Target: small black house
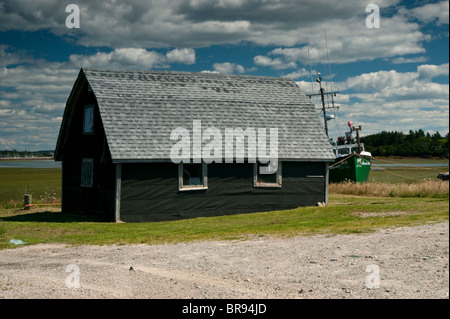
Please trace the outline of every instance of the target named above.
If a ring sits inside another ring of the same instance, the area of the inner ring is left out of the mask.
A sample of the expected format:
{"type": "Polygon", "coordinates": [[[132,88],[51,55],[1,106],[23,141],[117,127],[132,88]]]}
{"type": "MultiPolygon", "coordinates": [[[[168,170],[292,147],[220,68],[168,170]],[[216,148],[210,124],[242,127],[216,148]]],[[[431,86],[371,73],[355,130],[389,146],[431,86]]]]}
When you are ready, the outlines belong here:
{"type": "Polygon", "coordinates": [[[312,103],[292,80],[282,78],[201,73],[150,71],[128,71],[81,69],[67,102],[56,147],[55,159],[62,162],[62,212],[73,211],[104,214],[110,220],[131,222],[169,220],[183,218],[287,209],[327,202],[328,192],[328,163],[334,160],[334,155],[312,103]],[[259,151],[271,157],[265,165],[259,151]],[[273,148],[277,151],[275,160],[270,153],[273,148]]]}

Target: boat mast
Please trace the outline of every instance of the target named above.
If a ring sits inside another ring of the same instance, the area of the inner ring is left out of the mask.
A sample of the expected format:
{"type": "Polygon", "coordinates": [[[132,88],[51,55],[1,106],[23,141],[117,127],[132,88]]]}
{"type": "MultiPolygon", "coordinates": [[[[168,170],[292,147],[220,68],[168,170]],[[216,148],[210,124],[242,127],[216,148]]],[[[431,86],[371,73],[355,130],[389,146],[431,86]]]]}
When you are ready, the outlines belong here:
{"type": "Polygon", "coordinates": [[[357,137],[358,155],[359,154],[361,153],[361,144],[360,140],[359,131],[361,130],[361,126],[357,127],[359,128],[355,128],[357,137]]]}
{"type": "Polygon", "coordinates": [[[320,73],[318,73],[317,83],[318,82],[320,86],[320,92],[322,104],[322,110],[324,119],[325,131],[328,138],[329,138],[327,120],[326,115],[326,111],[324,93],[325,95],[324,89],[322,86],[322,79],[320,75],[320,73]]]}
{"type": "Polygon", "coordinates": [[[361,145],[360,139],[359,132],[361,129],[361,125],[357,127],[353,125],[354,124],[350,121],[349,120],[348,125],[350,128],[350,133],[353,133],[351,132],[356,131],[357,143],[358,150],[358,154],[360,154],[362,150],[361,145]]]}
{"type": "Polygon", "coordinates": [[[328,138],[329,138],[328,129],[327,119],[326,112],[325,99],[325,95],[329,95],[336,96],[337,93],[339,93],[339,91],[325,92],[324,88],[322,86],[322,80],[321,75],[322,74],[318,73],[318,77],[316,81],[319,83],[320,87],[320,93],[318,94],[309,94],[307,95],[311,98],[313,96],[319,95],[321,96],[322,106],[323,118],[324,116],[325,131],[328,138]]]}

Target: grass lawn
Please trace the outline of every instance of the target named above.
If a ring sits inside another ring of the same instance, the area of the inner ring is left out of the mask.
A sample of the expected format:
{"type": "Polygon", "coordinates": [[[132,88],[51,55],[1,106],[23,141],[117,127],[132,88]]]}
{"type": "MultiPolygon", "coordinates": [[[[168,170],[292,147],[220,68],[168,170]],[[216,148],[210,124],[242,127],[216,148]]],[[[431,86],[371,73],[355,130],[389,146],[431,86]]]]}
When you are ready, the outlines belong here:
{"type": "MultiPolygon", "coordinates": [[[[345,194],[338,188],[330,187],[329,204],[323,207],[303,207],[289,210],[249,214],[233,215],[153,223],[105,223],[88,216],[61,213],[58,206],[44,204],[53,201],[54,196],[58,202],[60,195],[61,169],[52,169],[0,168],[0,249],[19,247],[9,243],[10,239],[20,239],[28,244],[47,243],[63,243],[71,245],[92,244],[132,244],[141,243],[152,244],[186,242],[197,240],[243,240],[250,237],[271,235],[283,237],[297,235],[328,234],[327,235],[369,232],[379,229],[448,221],[449,212],[448,181],[439,195],[423,192],[416,196],[401,196],[390,192],[388,196],[378,196],[377,193],[345,194]],[[39,207],[26,210],[21,208],[25,191],[33,195],[33,203],[39,203],[39,207]]],[[[371,178],[376,179],[374,183],[377,187],[389,185],[397,187],[390,182],[383,184],[382,180],[388,177],[386,172],[380,173],[372,171],[371,178]]],[[[408,170],[410,177],[420,178],[423,170],[408,170]]],[[[372,183],[366,183],[366,188],[371,188],[372,183]]]]}
{"type": "Polygon", "coordinates": [[[369,181],[373,182],[390,183],[415,183],[419,180],[424,179],[437,180],[436,176],[441,172],[445,171],[441,170],[435,168],[426,170],[427,169],[403,168],[383,167],[384,170],[377,170],[371,169],[369,176],[369,181]]]}
{"type": "Polygon", "coordinates": [[[437,175],[442,172],[448,172],[448,167],[442,167],[442,169],[435,167],[425,167],[421,168],[407,167],[383,167],[382,166],[383,170],[373,169],[370,172],[369,177],[369,181],[377,182],[390,183],[415,183],[419,180],[427,179],[432,180],[437,180],[437,175]]]}
{"type": "Polygon", "coordinates": [[[395,157],[389,157],[377,156],[373,158],[376,163],[397,163],[413,165],[417,163],[425,163],[423,164],[432,163],[443,163],[448,165],[449,163],[449,159],[445,158],[415,158],[395,157]]]}
{"type": "Polygon", "coordinates": [[[435,181],[438,174],[444,172],[448,172],[449,166],[448,168],[449,159],[402,159],[380,158],[374,158],[373,162],[373,166],[369,176],[369,181],[387,183],[415,183],[419,180],[427,179],[435,181]],[[378,164],[393,164],[393,163],[399,166],[381,166],[377,167],[378,164]],[[446,166],[441,166],[437,167],[432,165],[433,164],[446,164],[446,166]],[[415,166],[415,164],[424,165],[422,166],[415,166]],[[425,166],[426,164],[430,164],[430,166],[425,166]]]}
{"type": "Polygon", "coordinates": [[[0,207],[7,208],[21,207],[23,204],[23,198],[24,194],[31,194],[33,203],[47,203],[60,201],[61,195],[61,169],[51,168],[10,168],[0,167],[0,207]]]}
{"type": "Polygon", "coordinates": [[[189,219],[176,221],[152,223],[111,223],[99,222],[81,215],[62,214],[59,210],[42,208],[25,211],[21,209],[0,209],[0,248],[9,248],[14,246],[8,240],[19,239],[29,244],[46,243],[64,243],[73,245],[88,244],[132,244],[141,243],[152,244],[186,242],[197,240],[231,240],[244,239],[250,236],[262,236],[266,235],[283,236],[322,234],[339,234],[368,232],[383,228],[389,228],[439,222],[448,220],[448,198],[423,198],[369,197],[331,194],[329,205],[322,207],[306,207],[289,210],[260,213],[189,219]]]}

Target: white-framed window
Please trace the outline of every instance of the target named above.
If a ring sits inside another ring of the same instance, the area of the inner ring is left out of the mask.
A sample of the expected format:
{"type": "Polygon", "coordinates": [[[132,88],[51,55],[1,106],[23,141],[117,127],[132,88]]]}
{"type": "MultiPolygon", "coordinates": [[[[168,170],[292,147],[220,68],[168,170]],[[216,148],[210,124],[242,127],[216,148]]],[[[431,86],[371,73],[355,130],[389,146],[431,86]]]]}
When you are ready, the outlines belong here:
{"type": "Polygon", "coordinates": [[[86,134],[90,134],[94,133],[94,106],[93,104],[89,104],[84,106],[83,111],[83,133],[86,134]]]}
{"type": "Polygon", "coordinates": [[[82,159],[81,168],[81,186],[86,187],[92,187],[93,185],[94,166],[93,159],[91,158],[84,158],[82,159]]]}
{"type": "Polygon", "coordinates": [[[275,162],[270,160],[268,163],[263,164],[258,161],[254,165],[254,187],[281,187],[282,183],[282,174],[281,170],[282,166],[280,161],[275,162]]]}
{"type": "Polygon", "coordinates": [[[207,163],[179,163],[178,169],[179,183],[179,191],[196,190],[202,190],[207,189],[207,163]]]}

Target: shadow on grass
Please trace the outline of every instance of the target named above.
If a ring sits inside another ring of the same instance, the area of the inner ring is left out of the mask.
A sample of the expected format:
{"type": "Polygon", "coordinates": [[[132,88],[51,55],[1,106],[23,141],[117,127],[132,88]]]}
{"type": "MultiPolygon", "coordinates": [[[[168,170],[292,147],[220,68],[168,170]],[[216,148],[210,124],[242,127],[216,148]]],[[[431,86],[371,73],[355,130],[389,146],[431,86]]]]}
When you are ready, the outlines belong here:
{"type": "Polygon", "coordinates": [[[103,216],[86,214],[80,213],[67,213],[47,211],[41,212],[34,212],[22,214],[18,214],[13,216],[0,217],[0,221],[23,222],[36,222],[61,223],[84,222],[107,222],[112,221],[103,216]]]}

